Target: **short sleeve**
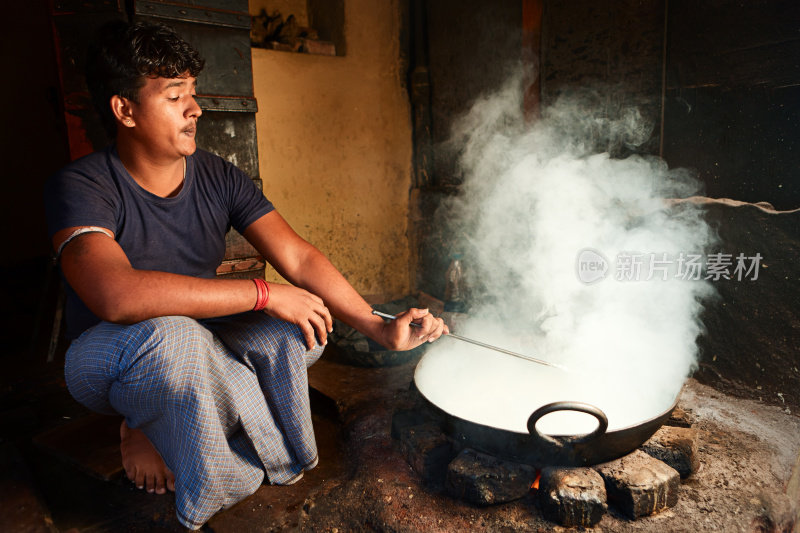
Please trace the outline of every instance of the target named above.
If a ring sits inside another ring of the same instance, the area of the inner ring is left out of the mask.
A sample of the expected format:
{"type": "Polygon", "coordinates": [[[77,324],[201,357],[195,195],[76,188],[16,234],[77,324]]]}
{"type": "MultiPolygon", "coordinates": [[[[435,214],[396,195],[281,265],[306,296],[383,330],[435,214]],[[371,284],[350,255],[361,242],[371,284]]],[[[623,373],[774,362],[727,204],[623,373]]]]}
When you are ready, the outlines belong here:
{"type": "Polygon", "coordinates": [[[98,226],[117,232],[117,196],[110,183],[108,166],[96,160],[105,159],[100,152],[77,161],[61,170],[49,178],[45,184],[44,199],[48,233],[51,239],[57,232],[65,228],[77,226],[98,226]]]}
{"type": "Polygon", "coordinates": [[[264,215],[272,211],[274,207],[252,180],[242,171],[234,165],[227,163],[229,178],[226,182],[229,186],[228,197],[231,226],[241,234],[251,224],[264,215]]]}

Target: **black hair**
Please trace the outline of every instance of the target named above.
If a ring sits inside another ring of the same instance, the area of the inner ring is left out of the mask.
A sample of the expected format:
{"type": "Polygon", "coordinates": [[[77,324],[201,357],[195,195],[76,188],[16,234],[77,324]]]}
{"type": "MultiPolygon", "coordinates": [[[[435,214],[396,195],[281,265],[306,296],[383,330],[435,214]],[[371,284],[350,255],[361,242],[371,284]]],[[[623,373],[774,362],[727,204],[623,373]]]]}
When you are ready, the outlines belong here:
{"type": "Polygon", "coordinates": [[[103,25],[98,31],[88,49],[86,68],[86,81],[94,104],[108,133],[112,138],[116,136],[116,121],[109,104],[111,97],[117,95],[137,102],[139,89],[144,85],[145,77],[177,78],[187,74],[196,78],[204,66],[204,61],[196,50],[172,29],[164,25],[145,22],[128,23],[121,20],[115,20],[103,25]]]}

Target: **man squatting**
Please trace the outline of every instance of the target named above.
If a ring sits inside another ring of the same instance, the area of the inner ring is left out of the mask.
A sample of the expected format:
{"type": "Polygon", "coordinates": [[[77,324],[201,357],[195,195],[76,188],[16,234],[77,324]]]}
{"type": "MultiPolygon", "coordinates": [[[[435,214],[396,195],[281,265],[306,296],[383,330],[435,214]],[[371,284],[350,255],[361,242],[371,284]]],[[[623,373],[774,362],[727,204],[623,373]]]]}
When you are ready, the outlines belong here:
{"type": "Polygon", "coordinates": [[[210,153],[196,149],[195,136],[201,109],[195,101],[196,78],[204,65],[197,51],[166,26],[116,21],[100,29],[87,57],[87,80],[94,102],[114,140],[107,148],[73,162],[49,179],[45,194],[49,232],[68,286],[67,333],[73,340],[66,355],[65,376],[70,393],[85,406],[98,412],[125,415],[120,429],[122,462],[127,475],[138,487],[161,494],[174,489],[178,519],[188,528],[199,529],[213,514],[253,493],[265,479],[272,484],[292,484],[318,461],[308,397],[307,368],[319,358],[332,328],[332,314],[390,350],[408,350],[448,332],[443,323],[423,309],[412,308],[388,324],[378,317],[321,252],[297,235],[247,176],[235,166],[210,153]],[[214,278],[225,251],[225,233],[232,227],[239,231],[290,284],[214,278]],[[408,327],[413,320],[422,327],[408,327]]]}

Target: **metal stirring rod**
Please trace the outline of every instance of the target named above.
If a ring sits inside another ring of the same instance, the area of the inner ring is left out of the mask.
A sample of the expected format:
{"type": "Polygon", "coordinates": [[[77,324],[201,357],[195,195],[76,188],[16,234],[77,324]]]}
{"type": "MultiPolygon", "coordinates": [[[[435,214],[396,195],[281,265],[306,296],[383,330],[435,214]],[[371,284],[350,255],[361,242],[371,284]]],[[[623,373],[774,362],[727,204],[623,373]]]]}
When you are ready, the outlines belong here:
{"type": "MultiPolygon", "coordinates": [[[[472,339],[451,333],[446,336],[495,351],[540,364],[564,370],[568,370],[565,367],[549,362],[526,355],[508,350],[472,339]]],[[[373,309],[372,314],[391,320],[395,320],[397,317],[393,315],[381,312],[373,309]]],[[[421,325],[411,321],[410,326],[415,327],[421,327],[421,325]]]]}

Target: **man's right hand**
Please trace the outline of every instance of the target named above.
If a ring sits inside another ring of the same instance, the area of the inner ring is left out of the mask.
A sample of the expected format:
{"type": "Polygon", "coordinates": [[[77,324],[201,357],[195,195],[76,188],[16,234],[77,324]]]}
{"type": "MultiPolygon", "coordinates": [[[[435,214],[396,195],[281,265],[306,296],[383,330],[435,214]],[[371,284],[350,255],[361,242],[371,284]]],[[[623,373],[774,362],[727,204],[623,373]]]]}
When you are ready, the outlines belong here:
{"type": "Polygon", "coordinates": [[[303,289],[290,285],[285,284],[269,283],[270,297],[264,312],[271,316],[297,325],[301,330],[305,339],[306,345],[309,350],[313,349],[316,344],[322,346],[327,343],[327,334],[332,331],[333,324],[331,314],[321,298],[303,289]]]}

